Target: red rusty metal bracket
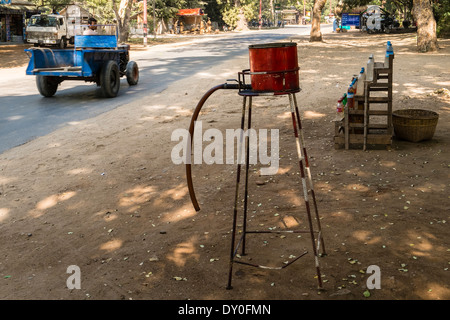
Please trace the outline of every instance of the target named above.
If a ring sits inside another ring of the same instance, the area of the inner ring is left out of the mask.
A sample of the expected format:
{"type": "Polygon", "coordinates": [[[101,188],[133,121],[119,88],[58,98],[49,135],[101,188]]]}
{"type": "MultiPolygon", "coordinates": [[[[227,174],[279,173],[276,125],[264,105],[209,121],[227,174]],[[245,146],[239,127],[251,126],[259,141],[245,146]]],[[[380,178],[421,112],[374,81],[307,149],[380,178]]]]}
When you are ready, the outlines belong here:
{"type": "MultiPolygon", "coordinates": [[[[216,86],[207,91],[198,103],[191,118],[189,130],[190,138],[190,143],[188,146],[188,156],[185,167],[186,167],[186,174],[189,193],[192,203],[196,211],[199,211],[200,209],[195,193],[192,177],[191,162],[192,164],[192,142],[194,134],[195,123],[204,104],[209,97],[215,92],[220,89],[232,89],[236,90],[241,89],[241,84],[234,84],[224,83],[216,86]]],[[[246,86],[247,89],[250,89],[250,86],[246,86]]]]}

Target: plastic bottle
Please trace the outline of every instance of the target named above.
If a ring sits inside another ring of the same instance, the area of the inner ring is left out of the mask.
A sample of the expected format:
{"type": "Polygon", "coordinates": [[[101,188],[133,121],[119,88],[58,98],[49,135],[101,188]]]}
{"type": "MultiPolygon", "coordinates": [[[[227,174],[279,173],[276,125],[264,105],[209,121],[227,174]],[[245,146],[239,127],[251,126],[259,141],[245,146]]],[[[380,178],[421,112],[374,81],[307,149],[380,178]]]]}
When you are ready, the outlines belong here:
{"type": "Polygon", "coordinates": [[[366,80],[372,81],[373,79],[373,73],[374,63],[373,54],[371,54],[367,63],[367,69],[366,80]]]}
{"type": "Polygon", "coordinates": [[[354,85],[356,81],[356,79],[354,79],[348,88],[347,95],[347,106],[349,110],[355,109],[354,108],[354,97],[355,89],[354,85]]]}
{"type": "Polygon", "coordinates": [[[393,49],[392,45],[390,41],[387,41],[386,50],[384,65],[385,67],[389,67],[389,57],[390,55],[394,55],[393,49]]]}
{"type": "Polygon", "coordinates": [[[347,93],[344,93],[342,103],[342,107],[343,105],[344,109],[347,103],[347,93]]]}
{"type": "Polygon", "coordinates": [[[386,52],[386,56],[391,55],[393,55],[394,54],[392,44],[390,41],[387,41],[386,52]]]}
{"type": "Polygon", "coordinates": [[[356,95],[357,89],[358,75],[354,75],[352,78],[352,80],[351,84],[353,87],[353,91],[354,95],[356,95]]]}
{"type": "Polygon", "coordinates": [[[344,96],[340,98],[337,103],[337,111],[338,113],[343,112],[343,102],[344,96]]]}
{"type": "Polygon", "coordinates": [[[362,67],[360,72],[358,76],[357,85],[357,89],[355,95],[363,95],[364,93],[364,81],[366,78],[365,69],[366,68],[362,67]]]}

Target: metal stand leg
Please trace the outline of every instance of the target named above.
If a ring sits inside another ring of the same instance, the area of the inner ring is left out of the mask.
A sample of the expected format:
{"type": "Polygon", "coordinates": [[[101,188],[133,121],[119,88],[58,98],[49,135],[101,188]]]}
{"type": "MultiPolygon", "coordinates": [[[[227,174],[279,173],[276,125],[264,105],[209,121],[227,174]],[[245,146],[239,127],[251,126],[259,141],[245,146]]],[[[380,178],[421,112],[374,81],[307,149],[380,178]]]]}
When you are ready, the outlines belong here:
{"type": "MultiPolygon", "coordinates": [[[[237,215],[239,195],[239,190],[241,170],[242,148],[243,139],[244,131],[245,118],[246,102],[247,97],[244,95],[243,103],[241,121],[241,128],[239,144],[238,145],[237,174],[235,190],[235,199],[233,213],[233,217],[232,236],[230,253],[229,270],[228,284],[226,289],[228,290],[232,289],[231,283],[232,277],[232,272],[233,264],[235,253],[235,239],[236,235],[237,215]]],[[[247,182],[246,185],[247,188],[247,182]]]]}
{"type": "Polygon", "coordinates": [[[243,228],[242,249],[242,255],[245,256],[245,245],[247,229],[247,218],[248,196],[248,177],[250,158],[250,131],[251,127],[252,105],[252,98],[250,95],[249,99],[248,116],[248,120],[246,140],[246,161],[245,166],[246,164],[245,175],[244,203],[243,222],[243,228]]]}
{"type": "Polygon", "coordinates": [[[317,223],[319,233],[318,240],[322,246],[322,255],[326,255],[325,244],[323,238],[320,220],[315,194],[313,182],[307,154],[306,146],[304,142],[304,137],[301,123],[301,119],[297,102],[295,94],[292,94],[295,107],[297,120],[299,128],[300,145],[301,144],[305,160],[305,166],[308,177],[312,199],[313,199],[313,204],[315,212],[315,216],[317,223]]]}
{"type": "Polygon", "coordinates": [[[315,259],[315,263],[319,286],[319,288],[322,288],[322,282],[319,264],[318,252],[321,241],[323,246],[323,240],[321,235],[320,226],[316,203],[314,194],[313,196],[313,200],[316,211],[316,218],[319,224],[319,231],[317,247],[313,227],[309,201],[307,185],[305,173],[305,165],[308,175],[308,179],[311,186],[312,195],[313,191],[311,175],[310,173],[308,159],[306,155],[306,149],[304,146],[303,135],[299,113],[295,95],[289,93],[289,98],[291,109],[291,113],[297,149],[301,177],[304,195],[305,205],[308,219],[313,252],[315,259]]]}

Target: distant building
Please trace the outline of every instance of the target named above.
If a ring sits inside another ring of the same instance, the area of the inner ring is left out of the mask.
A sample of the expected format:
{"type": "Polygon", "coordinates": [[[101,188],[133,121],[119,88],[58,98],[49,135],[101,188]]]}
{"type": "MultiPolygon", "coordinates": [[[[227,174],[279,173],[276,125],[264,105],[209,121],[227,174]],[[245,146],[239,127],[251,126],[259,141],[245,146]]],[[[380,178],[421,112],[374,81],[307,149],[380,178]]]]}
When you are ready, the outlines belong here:
{"type": "Polygon", "coordinates": [[[74,20],[79,19],[81,23],[86,24],[88,23],[88,19],[92,16],[87,9],[84,8],[78,5],[69,5],[59,11],[59,15],[63,15],[68,17],[67,22],[69,24],[74,24],[77,22],[74,20]]]}
{"type": "Polygon", "coordinates": [[[191,31],[200,30],[201,20],[202,22],[202,17],[204,14],[203,10],[199,8],[196,8],[192,9],[179,9],[178,13],[176,14],[178,21],[179,19],[179,24],[182,24],[183,26],[184,31],[191,31]]]}
{"type": "Polygon", "coordinates": [[[31,15],[39,13],[38,7],[34,4],[24,0],[0,0],[0,42],[21,42],[25,39],[25,34],[26,20],[31,17],[31,15]]]}
{"type": "Polygon", "coordinates": [[[286,24],[298,24],[299,22],[299,18],[300,14],[298,10],[292,9],[288,9],[290,10],[281,10],[281,14],[283,22],[286,24]]]}

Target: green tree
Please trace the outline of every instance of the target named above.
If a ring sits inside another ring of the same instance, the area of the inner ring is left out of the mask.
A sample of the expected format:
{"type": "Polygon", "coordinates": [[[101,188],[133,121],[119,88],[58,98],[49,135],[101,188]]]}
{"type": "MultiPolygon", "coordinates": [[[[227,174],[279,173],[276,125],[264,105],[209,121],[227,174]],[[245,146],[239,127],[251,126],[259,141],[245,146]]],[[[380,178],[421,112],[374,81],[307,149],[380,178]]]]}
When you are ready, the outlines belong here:
{"type": "Polygon", "coordinates": [[[208,1],[206,4],[204,9],[211,21],[215,21],[219,23],[219,24],[223,24],[224,22],[222,14],[224,4],[217,0],[214,1],[208,1]]]}
{"type": "MultiPolygon", "coordinates": [[[[179,9],[186,5],[186,1],[182,0],[155,0],[155,24],[160,24],[163,31],[167,30],[167,25],[168,20],[174,18],[179,9]]],[[[153,9],[152,2],[153,1],[149,0],[148,11],[148,15],[149,15],[148,19],[149,21],[153,20],[153,9]]],[[[199,7],[196,3],[192,2],[193,7],[199,7]]]]}
{"type": "Polygon", "coordinates": [[[437,36],[440,37],[450,37],[450,0],[442,0],[444,1],[435,2],[433,7],[437,24],[437,36]]]}
{"type": "Polygon", "coordinates": [[[80,6],[88,7],[91,13],[95,13],[95,15],[100,22],[105,23],[116,22],[119,30],[119,41],[124,42],[128,40],[129,32],[129,27],[130,17],[132,16],[133,12],[137,10],[138,5],[136,1],[132,0],[83,0],[85,1],[79,1],[80,6]]]}
{"type": "Polygon", "coordinates": [[[256,12],[259,7],[259,0],[258,3],[258,7],[256,4],[256,0],[215,0],[222,5],[222,18],[225,23],[232,28],[234,28],[237,30],[248,30],[248,22],[256,16],[256,12]]]}
{"type": "Polygon", "coordinates": [[[46,7],[52,10],[53,11],[57,11],[72,3],[74,1],[68,0],[31,0],[32,3],[34,3],[40,7],[46,7]]]}
{"type": "Polygon", "coordinates": [[[104,0],[84,0],[80,5],[86,9],[97,18],[98,22],[106,24],[110,23],[114,23],[116,18],[112,5],[112,1],[104,0]]]}

